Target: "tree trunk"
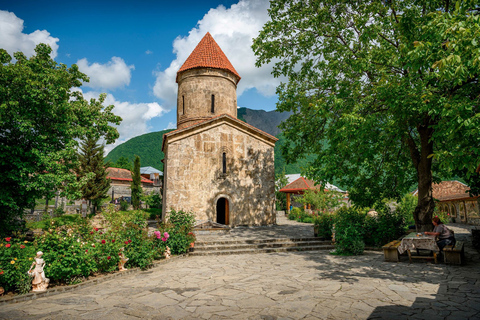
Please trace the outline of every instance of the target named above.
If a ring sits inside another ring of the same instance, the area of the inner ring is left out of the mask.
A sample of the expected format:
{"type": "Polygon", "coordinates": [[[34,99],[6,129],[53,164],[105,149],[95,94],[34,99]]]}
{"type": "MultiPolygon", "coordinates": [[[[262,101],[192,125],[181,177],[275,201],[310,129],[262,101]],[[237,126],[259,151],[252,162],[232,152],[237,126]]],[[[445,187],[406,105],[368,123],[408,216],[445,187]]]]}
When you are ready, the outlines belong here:
{"type": "Polygon", "coordinates": [[[414,216],[417,232],[431,231],[433,228],[432,221],[432,217],[435,205],[432,193],[432,185],[433,183],[431,170],[433,158],[433,143],[431,139],[433,133],[433,129],[429,128],[429,118],[424,122],[428,123],[417,128],[418,129],[421,147],[420,151],[415,147],[412,153],[412,147],[410,146],[413,160],[417,171],[418,183],[418,202],[414,212],[414,216]]]}

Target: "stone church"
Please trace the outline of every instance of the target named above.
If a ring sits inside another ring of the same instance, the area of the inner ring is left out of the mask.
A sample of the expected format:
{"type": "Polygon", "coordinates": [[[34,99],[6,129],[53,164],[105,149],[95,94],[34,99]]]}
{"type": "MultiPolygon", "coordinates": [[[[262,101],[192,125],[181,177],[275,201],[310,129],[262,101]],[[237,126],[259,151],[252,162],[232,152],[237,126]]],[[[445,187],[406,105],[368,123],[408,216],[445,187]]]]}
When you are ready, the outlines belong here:
{"type": "Polygon", "coordinates": [[[278,139],[238,119],[236,91],[237,85],[241,78],[226,56],[211,35],[207,33],[189,56],[177,73],[176,80],[178,84],[177,109],[177,130],[164,135],[162,149],[165,155],[164,166],[163,221],[171,209],[193,212],[196,216],[197,221],[211,221],[231,226],[246,225],[265,225],[275,223],[274,201],[275,197],[274,156],[274,146],[278,139]]]}

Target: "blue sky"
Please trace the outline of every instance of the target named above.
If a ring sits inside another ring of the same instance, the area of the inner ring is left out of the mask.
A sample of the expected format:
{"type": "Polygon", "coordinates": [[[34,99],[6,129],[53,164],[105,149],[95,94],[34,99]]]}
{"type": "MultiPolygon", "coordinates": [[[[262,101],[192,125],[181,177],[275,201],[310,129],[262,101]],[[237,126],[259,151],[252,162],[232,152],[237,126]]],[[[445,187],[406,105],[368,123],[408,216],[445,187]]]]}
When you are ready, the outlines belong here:
{"type": "MultiPolygon", "coordinates": [[[[120,136],[115,145],[141,134],[176,127],[176,101],[177,87],[175,81],[176,72],[206,32],[210,32],[227,56],[242,78],[237,89],[239,107],[246,107],[254,109],[274,110],[277,99],[274,93],[279,81],[271,76],[271,66],[255,68],[255,58],[250,47],[253,39],[267,20],[268,0],[248,0],[224,1],[218,0],[174,1],[4,1],[0,2],[0,47],[11,53],[21,51],[30,57],[36,44],[43,42],[52,45],[54,59],[69,66],[75,63],[90,77],[90,83],[81,87],[86,98],[98,97],[99,93],[108,93],[106,103],[115,105],[115,113],[125,119],[118,128],[120,136]]],[[[107,152],[115,146],[108,145],[107,152]]]]}

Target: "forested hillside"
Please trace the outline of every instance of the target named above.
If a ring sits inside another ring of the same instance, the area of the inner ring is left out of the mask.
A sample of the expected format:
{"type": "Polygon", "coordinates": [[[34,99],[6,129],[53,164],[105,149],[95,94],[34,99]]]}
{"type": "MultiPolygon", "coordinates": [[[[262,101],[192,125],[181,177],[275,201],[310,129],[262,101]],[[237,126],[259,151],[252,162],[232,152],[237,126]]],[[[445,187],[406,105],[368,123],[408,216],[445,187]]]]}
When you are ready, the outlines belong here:
{"type": "Polygon", "coordinates": [[[142,167],[151,166],[160,170],[163,171],[163,164],[161,161],[164,157],[162,150],[162,144],[163,134],[170,132],[172,129],[149,133],[135,137],[116,147],[108,154],[105,160],[114,163],[122,156],[128,159],[133,163],[136,154],[140,157],[142,167]]]}

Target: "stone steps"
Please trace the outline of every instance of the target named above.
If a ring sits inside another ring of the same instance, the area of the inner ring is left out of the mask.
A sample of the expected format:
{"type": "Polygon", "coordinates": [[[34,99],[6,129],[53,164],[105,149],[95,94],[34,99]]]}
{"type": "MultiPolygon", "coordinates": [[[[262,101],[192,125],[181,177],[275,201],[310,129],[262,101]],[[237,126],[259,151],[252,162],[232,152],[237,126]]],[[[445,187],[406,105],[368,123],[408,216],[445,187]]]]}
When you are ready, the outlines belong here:
{"type": "Polygon", "coordinates": [[[223,240],[199,241],[195,243],[195,247],[190,253],[190,255],[204,256],[205,255],[218,255],[241,254],[266,253],[274,252],[305,251],[330,250],[335,248],[330,241],[323,241],[316,238],[300,238],[298,239],[284,238],[274,239],[234,240],[223,240]]]}

